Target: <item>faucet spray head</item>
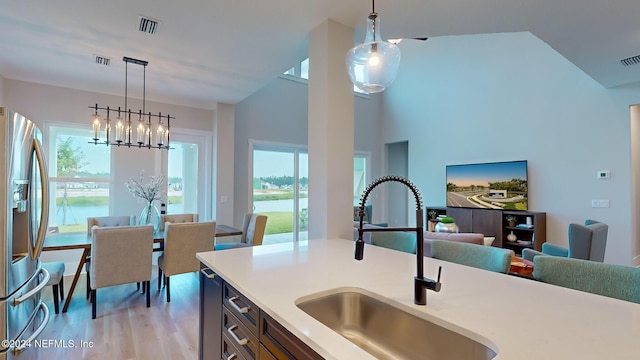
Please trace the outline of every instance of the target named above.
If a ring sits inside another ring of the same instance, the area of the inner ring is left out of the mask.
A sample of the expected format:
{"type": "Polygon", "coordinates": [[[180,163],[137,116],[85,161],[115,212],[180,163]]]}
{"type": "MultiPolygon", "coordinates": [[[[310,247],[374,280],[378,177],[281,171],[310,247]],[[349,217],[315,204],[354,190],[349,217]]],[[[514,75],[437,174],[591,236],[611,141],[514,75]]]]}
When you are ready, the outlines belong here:
{"type": "Polygon", "coordinates": [[[362,239],[358,239],[356,242],[355,249],[355,259],[358,260],[362,260],[364,255],[364,247],[365,243],[362,239]]]}

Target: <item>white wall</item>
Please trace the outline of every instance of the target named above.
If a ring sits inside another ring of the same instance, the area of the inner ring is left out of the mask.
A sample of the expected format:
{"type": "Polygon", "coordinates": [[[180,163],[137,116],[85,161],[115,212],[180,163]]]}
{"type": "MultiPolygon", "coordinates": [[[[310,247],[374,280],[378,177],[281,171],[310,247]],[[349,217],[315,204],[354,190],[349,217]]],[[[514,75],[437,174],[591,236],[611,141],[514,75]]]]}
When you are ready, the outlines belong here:
{"type": "MultiPolygon", "coordinates": [[[[634,105],[630,107],[630,136],[631,158],[631,197],[632,219],[636,219],[640,212],[640,126],[640,105],[634,105]]],[[[631,221],[631,229],[634,241],[632,244],[632,251],[633,257],[632,262],[634,266],[640,267],[640,222],[636,221],[631,221]]]]}
{"type": "Polygon", "coordinates": [[[582,223],[586,218],[600,220],[610,225],[605,262],[631,264],[633,255],[631,223],[637,220],[631,214],[629,105],[640,100],[640,92],[637,88],[609,89],[604,88],[540,40],[529,33],[511,33],[432,38],[427,41],[405,41],[401,42],[402,62],[397,80],[383,95],[383,141],[387,143],[409,139],[409,179],[419,187],[428,206],[445,206],[445,165],[452,164],[516,160],[528,159],[529,201],[530,210],[547,212],[547,241],[566,246],[567,225],[572,222],[582,223]],[[610,208],[591,208],[591,199],[610,199],[610,208]],[[612,177],[606,181],[595,178],[598,170],[609,170],[612,177]]]}
{"type": "MultiPolygon", "coordinates": [[[[234,129],[235,107],[234,105],[219,103],[216,109],[215,124],[216,143],[214,147],[214,171],[215,177],[213,193],[214,197],[215,210],[213,218],[220,224],[234,224],[234,190],[235,186],[234,175],[234,129]]],[[[242,226],[241,222],[238,227],[242,226]]]]}
{"type": "MultiPolygon", "coordinates": [[[[290,144],[307,145],[307,108],[308,104],[306,84],[281,78],[277,78],[235,106],[235,176],[236,182],[234,190],[234,218],[237,226],[241,224],[243,214],[249,211],[250,191],[249,166],[249,140],[255,140],[290,144]]],[[[382,147],[380,146],[381,136],[379,131],[380,119],[380,105],[378,96],[373,96],[369,99],[356,96],[354,105],[355,119],[355,133],[354,146],[356,151],[364,151],[372,153],[372,178],[382,175],[381,170],[382,147]]],[[[374,207],[373,214],[374,220],[378,222],[382,221],[377,201],[373,199],[372,203],[374,207]]]]}
{"type": "Polygon", "coordinates": [[[4,79],[1,75],[0,77],[0,106],[5,106],[4,91],[4,79]]]}

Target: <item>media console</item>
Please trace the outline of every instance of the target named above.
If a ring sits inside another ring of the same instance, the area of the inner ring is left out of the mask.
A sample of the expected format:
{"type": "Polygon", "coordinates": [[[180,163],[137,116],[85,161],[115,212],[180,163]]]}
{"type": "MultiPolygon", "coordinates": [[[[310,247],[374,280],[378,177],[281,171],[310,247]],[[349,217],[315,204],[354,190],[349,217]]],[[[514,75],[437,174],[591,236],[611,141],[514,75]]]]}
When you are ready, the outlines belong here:
{"type": "Polygon", "coordinates": [[[426,207],[426,213],[429,214],[431,210],[435,210],[439,214],[445,214],[450,217],[454,218],[460,232],[468,232],[481,233],[486,237],[496,237],[493,246],[512,249],[517,254],[521,254],[523,248],[529,248],[541,251],[542,244],[546,241],[546,213],[542,212],[506,210],[477,208],[443,207],[426,207]],[[510,215],[515,217],[515,225],[511,227],[506,217],[510,215]],[[507,238],[512,232],[515,236],[515,240],[511,241],[507,238]]]}

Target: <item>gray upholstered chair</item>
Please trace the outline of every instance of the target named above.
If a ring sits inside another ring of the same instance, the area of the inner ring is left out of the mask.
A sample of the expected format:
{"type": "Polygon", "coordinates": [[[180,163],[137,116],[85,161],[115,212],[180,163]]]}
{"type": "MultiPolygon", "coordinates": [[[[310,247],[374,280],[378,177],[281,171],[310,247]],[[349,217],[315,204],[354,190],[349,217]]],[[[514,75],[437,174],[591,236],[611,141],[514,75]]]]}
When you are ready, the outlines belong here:
{"type": "Polygon", "coordinates": [[[137,282],[143,282],[143,289],[146,289],[146,306],[150,307],[150,294],[149,287],[152,271],[152,248],[154,237],[154,231],[153,226],[142,226],[92,227],[92,238],[90,275],[92,310],[92,319],[96,318],[97,289],[111,286],[137,282]]]}
{"type": "Polygon", "coordinates": [[[87,217],[87,235],[90,236],[92,235],[92,227],[95,226],[101,227],[114,226],[132,226],[136,225],[136,216],[135,215],[131,216],[114,216],[92,217],[87,217]]]}
{"type": "Polygon", "coordinates": [[[164,231],[164,226],[165,222],[174,223],[197,222],[199,221],[199,215],[190,213],[188,214],[169,214],[161,216],[161,223],[160,227],[161,231],[164,231]]]}
{"type": "MultiPolygon", "coordinates": [[[[92,217],[87,217],[87,235],[92,237],[92,228],[95,226],[101,227],[122,226],[132,226],[136,225],[136,215],[130,216],[114,216],[92,217]]],[[[85,270],[87,274],[86,279],[86,297],[89,298],[90,296],[90,266],[91,258],[90,256],[86,258],[85,266],[85,270]]]]}
{"type": "Polygon", "coordinates": [[[431,254],[433,258],[496,272],[507,274],[510,268],[511,260],[514,254],[512,250],[475,244],[442,240],[431,240],[431,254]]]}
{"type": "Polygon", "coordinates": [[[535,256],[540,255],[547,255],[571,258],[603,262],[605,254],[608,229],[608,225],[594,220],[586,220],[585,225],[575,224],[569,224],[568,231],[568,249],[551,243],[542,243],[542,253],[531,249],[524,249],[522,254],[523,258],[532,261],[535,256]]]}
{"type": "Polygon", "coordinates": [[[223,250],[242,247],[257,246],[262,244],[266,226],[267,216],[251,213],[244,214],[242,229],[242,233],[240,242],[236,242],[215,244],[215,250],[223,250]]]}
{"type": "Polygon", "coordinates": [[[632,302],[640,304],[640,268],[598,262],[579,259],[566,258],[553,256],[536,256],[533,261],[534,265],[533,275],[535,279],[546,283],[632,302]]]}
{"type": "Polygon", "coordinates": [[[52,289],[54,304],[54,310],[57,315],[59,312],[59,300],[64,300],[64,284],[63,279],[65,270],[65,266],[63,262],[55,261],[53,262],[43,262],[42,267],[47,270],[50,275],[49,281],[47,282],[47,286],[51,285],[52,289]]]}
{"type": "Polygon", "coordinates": [[[216,227],[216,223],[212,221],[208,222],[165,223],[164,254],[158,257],[158,290],[160,290],[163,278],[166,288],[166,301],[170,303],[170,276],[184,273],[200,271],[200,264],[195,254],[199,252],[210,251],[214,250],[214,243],[216,227]]]}

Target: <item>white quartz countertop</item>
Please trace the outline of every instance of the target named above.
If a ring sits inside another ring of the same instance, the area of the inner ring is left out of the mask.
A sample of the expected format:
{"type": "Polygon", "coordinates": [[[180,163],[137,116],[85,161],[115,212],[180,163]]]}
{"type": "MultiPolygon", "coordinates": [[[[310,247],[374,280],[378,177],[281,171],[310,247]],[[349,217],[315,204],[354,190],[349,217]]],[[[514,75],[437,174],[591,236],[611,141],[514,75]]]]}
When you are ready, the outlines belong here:
{"type": "Polygon", "coordinates": [[[196,255],[199,259],[295,335],[326,359],[374,359],[369,354],[311,317],[296,306],[298,300],[320,292],[329,293],[338,288],[358,288],[387,298],[389,302],[421,317],[442,320],[467,333],[477,334],[483,343],[498,353],[495,359],[563,359],[634,359],[640,359],[640,305],[541,283],[528,279],[485,271],[425,257],[424,276],[436,278],[438,266],[442,266],[441,292],[427,291],[427,306],[413,305],[413,279],[416,273],[416,260],[414,255],[366,244],[363,261],[354,260],[354,242],[349,240],[334,239],[270,245],[202,253],[196,255]]]}

